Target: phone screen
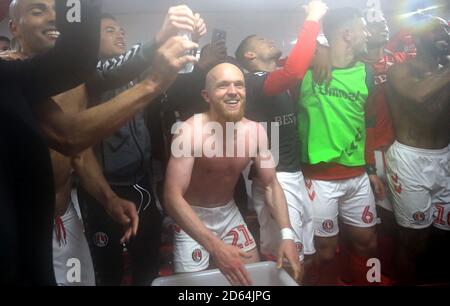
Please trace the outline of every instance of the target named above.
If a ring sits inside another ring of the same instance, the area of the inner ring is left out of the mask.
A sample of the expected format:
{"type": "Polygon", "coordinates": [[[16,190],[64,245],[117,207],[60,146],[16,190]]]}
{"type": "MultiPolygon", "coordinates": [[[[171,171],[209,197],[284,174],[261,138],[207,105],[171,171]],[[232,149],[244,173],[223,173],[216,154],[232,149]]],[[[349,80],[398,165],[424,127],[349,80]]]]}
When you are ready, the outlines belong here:
{"type": "Polygon", "coordinates": [[[212,43],[214,43],[222,40],[226,42],[226,31],[217,29],[215,29],[213,30],[212,39],[212,43]]]}

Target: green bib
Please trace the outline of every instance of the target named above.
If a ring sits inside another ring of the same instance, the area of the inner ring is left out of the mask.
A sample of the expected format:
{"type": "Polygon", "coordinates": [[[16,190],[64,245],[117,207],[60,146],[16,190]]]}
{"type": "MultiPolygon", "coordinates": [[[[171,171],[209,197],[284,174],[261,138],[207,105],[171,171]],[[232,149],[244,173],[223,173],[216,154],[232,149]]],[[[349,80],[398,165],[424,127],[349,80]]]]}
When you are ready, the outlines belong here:
{"type": "Polygon", "coordinates": [[[309,164],[330,163],[335,163],[346,166],[353,167],[365,165],[365,143],[366,139],[365,126],[365,105],[369,92],[367,84],[367,75],[365,63],[357,62],[353,67],[342,69],[333,69],[332,74],[332,80],[329,86],[316,84],[313,79],[311,70],[307,72],[300,89],[299,112],[299,135],[301,143],[301,161],[309,164]]]}

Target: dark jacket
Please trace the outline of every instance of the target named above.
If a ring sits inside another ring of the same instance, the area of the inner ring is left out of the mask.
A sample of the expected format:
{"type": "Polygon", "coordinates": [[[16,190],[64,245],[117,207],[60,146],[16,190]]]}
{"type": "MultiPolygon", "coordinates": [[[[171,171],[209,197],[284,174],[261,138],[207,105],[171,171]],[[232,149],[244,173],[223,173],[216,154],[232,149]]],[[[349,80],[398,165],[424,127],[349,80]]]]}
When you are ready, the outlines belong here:
{"type": "MultiPolygon", "coordinates": [[[[146,125],[143,111],[135,115],[133,119],[122,127],[111,136],[101,141],[94,149],[105,176],[109,184],[116,186],[131,186],[140,182],[150,173],[151,165],[151,154],[150,135],[146,125]]],[[[143,45],[136,45],[123,56],[100,62],[97,67],[98,72],[87,84],[90,100],[90,106],[96,105],[100,103],[104,103],[130,88],[143,78],[146,70],[150,67],[154,55],[155,47],[154,41],[143,45]]]]}

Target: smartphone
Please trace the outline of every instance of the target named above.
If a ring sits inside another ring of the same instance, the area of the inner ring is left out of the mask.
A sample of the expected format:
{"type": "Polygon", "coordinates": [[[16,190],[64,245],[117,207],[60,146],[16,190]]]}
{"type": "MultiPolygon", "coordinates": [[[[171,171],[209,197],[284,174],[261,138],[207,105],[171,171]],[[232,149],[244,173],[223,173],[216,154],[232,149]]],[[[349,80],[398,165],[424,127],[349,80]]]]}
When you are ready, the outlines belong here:
{"type": "Polygon", "coordinates": [[[226,35],[227,35],[226,31],[218,29],[214,29],[212,34],[212,38],[211,43],[213,44],[217,42],[223,40],[226,44],[226,35]]]}

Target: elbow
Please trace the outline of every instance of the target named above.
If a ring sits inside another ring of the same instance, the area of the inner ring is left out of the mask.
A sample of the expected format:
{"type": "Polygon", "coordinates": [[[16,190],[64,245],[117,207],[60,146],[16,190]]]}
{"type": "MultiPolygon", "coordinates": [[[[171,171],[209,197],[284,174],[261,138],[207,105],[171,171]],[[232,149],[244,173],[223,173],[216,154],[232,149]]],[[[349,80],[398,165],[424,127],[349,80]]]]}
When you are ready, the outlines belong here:
{"type": "Polygon", "coordinates": [[[72,158],[77,158],[83,150],[79,145],[74,142],[70,140],[62,140],[57,144],[55,150],[67,157],[72,158]]]}
{"type": "Polygon", "coordinates": [[[79,157],[84,150],[88,148],[83,146],[76,135],[72,135],[71,133],[65,133],[63,132],[53,139],[51,143],[52,143],[51,147],[60,153],[67,157],[71,158],[75,158],[79,157]]]}
{"type": "Polygon", "coordinates": [[[163,207],[167,214],[172,217],[173,214],[172,213],[173,209],[174,197],[173,193],[166,189],[165,187],[163,197],[163,207]]]}
{"type": "Polygon", "coordinates": [[[72,141],[69,140],[66,145],[66,148],[67,156],[71,158],[75,158],[79,157],[82,152],[88,148],[86,147],[84,147],[79,144],[79,143],[72,141]]]}

